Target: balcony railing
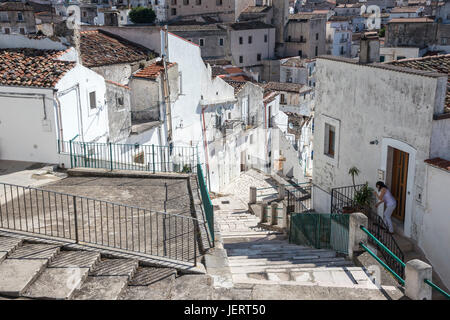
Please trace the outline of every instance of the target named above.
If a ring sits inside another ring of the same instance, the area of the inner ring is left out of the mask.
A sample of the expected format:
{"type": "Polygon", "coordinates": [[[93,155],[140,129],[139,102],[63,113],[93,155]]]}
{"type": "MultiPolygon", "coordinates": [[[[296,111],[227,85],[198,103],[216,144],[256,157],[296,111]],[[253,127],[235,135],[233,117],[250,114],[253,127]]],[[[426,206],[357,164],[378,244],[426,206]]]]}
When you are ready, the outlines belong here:
{"type": "MultiPolygon", "coordinates": [[[[368,230],[386,246],[390,250],[403,261],[404,259],[404,255],[399,246],[392,235],[388,232],[388,228],[381,217],[369,206],[360,206],[355,200],[355,194],[365,185],[363,184],[353,186],[348,186],[336,188],[333,188],[331,194],[331,209],[332,213],[342,213],[347,210],[352,209],[364,213],[368,218],[368,230]]],[[[403,277],[404,273],[404,267],[400,265],[389,255],[384,251],[380,251],[387,264],[390,267],[398,274],[403,277]]],[[[373,245],[377,246],[377,243],[373,241],[369,238],[369,240],[373,245]]]]}

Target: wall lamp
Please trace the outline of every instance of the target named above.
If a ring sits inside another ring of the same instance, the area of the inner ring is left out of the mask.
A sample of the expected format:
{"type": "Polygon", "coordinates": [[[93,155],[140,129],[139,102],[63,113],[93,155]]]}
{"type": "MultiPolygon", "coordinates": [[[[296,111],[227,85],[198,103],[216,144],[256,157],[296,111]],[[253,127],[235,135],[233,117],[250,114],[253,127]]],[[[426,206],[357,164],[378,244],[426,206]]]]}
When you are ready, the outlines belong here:
{"type": "Polygon", "coordinates": [[[374,145],[378,145],[378,140],[377,140],[370,141],[370,144],[372,145],[376,144],[374,145]]]}

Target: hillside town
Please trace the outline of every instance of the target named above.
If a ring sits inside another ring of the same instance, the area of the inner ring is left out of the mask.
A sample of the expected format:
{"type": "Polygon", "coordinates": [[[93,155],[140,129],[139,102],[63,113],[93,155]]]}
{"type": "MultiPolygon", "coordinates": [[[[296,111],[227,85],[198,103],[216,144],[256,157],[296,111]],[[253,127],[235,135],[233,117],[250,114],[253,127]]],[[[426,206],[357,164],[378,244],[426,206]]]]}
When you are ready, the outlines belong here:
{"type": "Polygon", "coordinates": [[[450,0],[0,0],[0,300],[64,299],[77,300],[450,300],[450,105],[450,0]]]}

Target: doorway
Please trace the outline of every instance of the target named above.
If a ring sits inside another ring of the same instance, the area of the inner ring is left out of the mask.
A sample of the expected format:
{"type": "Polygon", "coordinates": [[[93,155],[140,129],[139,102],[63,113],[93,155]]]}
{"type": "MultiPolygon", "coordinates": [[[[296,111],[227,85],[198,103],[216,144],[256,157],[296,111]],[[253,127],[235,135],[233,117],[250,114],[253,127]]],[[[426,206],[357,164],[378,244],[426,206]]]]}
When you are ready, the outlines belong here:
{"type": "Polygon", "coordinates": [[[397,206],[392,215],[395,218],[403,222],[405,221],[405,210],[407,191],[409,154],[406,152],[393,148],[392,149],[392,164],[391,187],[391,192],[394,197],[397,201],[397,206]]]}

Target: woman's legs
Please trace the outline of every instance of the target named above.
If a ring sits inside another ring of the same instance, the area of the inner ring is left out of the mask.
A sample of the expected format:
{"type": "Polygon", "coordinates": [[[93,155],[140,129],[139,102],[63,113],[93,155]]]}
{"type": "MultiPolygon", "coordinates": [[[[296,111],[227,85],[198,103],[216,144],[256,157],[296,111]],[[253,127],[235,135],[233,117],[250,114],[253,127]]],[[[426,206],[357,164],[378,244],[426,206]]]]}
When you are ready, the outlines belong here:
{"type": "Polygon", "coordinates": [[[390,206],[386,207],[386,208],[384,212],[384,221],[388,227],[390,233],[393,233],[393,227],[392,223],[391,216],[396,207],[396,205],[392,205],[394,206],[390,206]]]}

